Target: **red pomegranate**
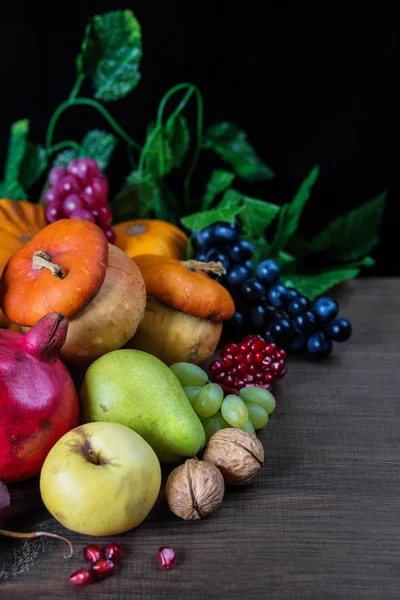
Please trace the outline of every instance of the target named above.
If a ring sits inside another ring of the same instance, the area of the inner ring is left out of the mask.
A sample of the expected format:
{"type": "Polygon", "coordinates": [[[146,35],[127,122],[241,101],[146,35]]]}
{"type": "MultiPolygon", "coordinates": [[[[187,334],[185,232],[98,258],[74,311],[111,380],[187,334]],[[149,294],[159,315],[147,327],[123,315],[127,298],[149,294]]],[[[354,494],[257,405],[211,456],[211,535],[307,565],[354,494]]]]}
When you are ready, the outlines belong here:
{"type": "Polygon", "coordinates": [[[67,369],[57,358],[66,338],[68,327],[68,319],[59,313],[52,313],[41,318],[31,330],[24,335],[13,331],[0,329],[0,479],[6,483],[18,481],[37,475],[49,451],[62,435],[79,424],[79,405],[75,386],[67,369]]]}

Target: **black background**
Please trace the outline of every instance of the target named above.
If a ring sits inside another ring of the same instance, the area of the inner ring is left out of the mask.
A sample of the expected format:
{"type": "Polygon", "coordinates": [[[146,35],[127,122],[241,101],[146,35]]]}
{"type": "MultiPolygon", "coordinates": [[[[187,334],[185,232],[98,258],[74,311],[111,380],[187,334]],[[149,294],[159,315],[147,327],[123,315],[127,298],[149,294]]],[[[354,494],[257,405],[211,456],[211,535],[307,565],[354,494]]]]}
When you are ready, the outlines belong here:
{"type": "MultiPolygon", "coordinates": [[[[230,120],[245,129],[258,152],[278,175],[273,181],[253,186],[239,185],[240,189],[254,196],[281,203],[288,201],[311,168],[318,162],[321,174],[303,218],[302,227],[309,234],[316,232],[333,216],[360,205],[385,189],[389,189],[389,200],[381,232],[382,243],[374,253],[378,263],[368,274],[398,274],[398,227],[396,218],[398,199],[398,114],[400,102],[398,88],[399,58],[397,44],[399,25],[397,16],[377,13],[351,16],[342,12],[310,15],[269,11],[253,2],[240,3],[235,10],[231,2],[138,1],[134,2],[80,2],[79,8],[67,2],[51,9],[40,3],[16,2],[1,9],[1,81],[0,160],[3,165],[10,125],[15,120],[27,117],[31,120],[31,136],[34,141],[43,141],[48,120],[58,104],[67,98],[75,78],[75,62],[86,22],[92,14],[118,8],[132,8],[142,26],[144,53],[141,68],[143,78],[138,88],[124,100],[107,106],[134,138],[142,141],[147,123],[154,117],[161,97],[171,86],[183,81],[191,81],[199,86],[204,96],[206,127],[220,120],[230,120]]],[[[102,118],[88,109],[75,108],[64,115],[57,128],[55,140],[80,139],[88,128],[105,126],[102,118]]],[[[119,181],[129,170],[122,148],[113,159],[112,186],[116,189],[119,181]]],[[[200,193],[206,176],[219,161],[203,157],[195,183],[200,193]]],[[[85,84],[82,93],[90,93],[90,83],[85,84]]]]}

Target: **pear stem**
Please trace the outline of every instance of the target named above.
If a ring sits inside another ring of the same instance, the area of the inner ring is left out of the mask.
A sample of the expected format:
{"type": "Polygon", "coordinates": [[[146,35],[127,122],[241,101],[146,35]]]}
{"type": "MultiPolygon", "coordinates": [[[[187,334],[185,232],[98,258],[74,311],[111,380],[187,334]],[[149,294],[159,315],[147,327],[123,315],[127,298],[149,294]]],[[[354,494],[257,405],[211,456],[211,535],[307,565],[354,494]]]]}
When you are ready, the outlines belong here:
{"type": "Polygon", "coordinates": [[[66,538],[59,535],[47,532],[40,531],[25,533],[16,532],[4,530],[0,529],[0,536],[22,539],[32,539],[38,537],[49,537],[53,538],[58,539],[65,542],[69,547],[69,554],[65,553],[64,556],[65,559],[72,557],[73,553],[73,546],[71,542],[66,538]]]}
{"type": "Polygon", "coordinates": [[[181,264],[190,270],[196,272],[213,273],[217,275],[226,275],[226,270],[223,265],[221,261],[215,262],[203,262],[192,259],[185,261],[181,261],[181,264]]]}
{"type": "Polygon", "coordinates": [[[55,277],[62,279],[65,277],[65,273],[61,267],[57,264],[51,261],[51,255],[47,252],[41,250],[34,253],[32,259],[32,267],[36,270],[40,270],[46,268],[50,270],[55,277]]]}

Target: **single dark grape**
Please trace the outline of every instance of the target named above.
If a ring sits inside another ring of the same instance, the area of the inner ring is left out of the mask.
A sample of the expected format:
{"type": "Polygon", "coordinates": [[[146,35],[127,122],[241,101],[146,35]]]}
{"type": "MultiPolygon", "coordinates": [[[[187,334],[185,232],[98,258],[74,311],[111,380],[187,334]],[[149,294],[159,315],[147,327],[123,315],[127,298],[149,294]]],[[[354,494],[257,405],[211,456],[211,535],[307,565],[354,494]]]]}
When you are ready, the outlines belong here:
{"type": "Polygon", "coordinates": [[[225,223],[215,224],[214,237],[216,243],[224,243],[236,241],[238,237],[238,232],[232,227],[225,223]]]}
{"type": "Polygon", "coordinates": [[[253,261],[249,260],[246,260],[245,265],[245,267],[251,272],[249,273],[253,273],[254,269],[254,265],[253,261]]]}
{"type": "Polygon", "coordinates": [[[249,278],[250,272],[242,265],[234,265],[228,272],[226,276],[226,282],[229,288],[239,288],[243,283],[245,281],[249,278]]]}
{"type": "Polygon", "coordinates": [[[207,252],[203,250],[200,250],[196,255],[196,260],[203,262],[207,262],[207,252]]]}
{"type": "Polygon", "coordinates": [[[307,336],[305,335],[300,335],[296,337],[288,344],[287,349],[288,350],[292,352],[300,352],[305,349],[305,348],[307,341],[307,336]]]}
{"type": "Polygon", "coordinates": [[[339,317],[334,319],[324,327],[324,332],[327,338],[333,341],[342,342],[347,341],[351,336],[352,332],[352,328],[351,324],[348,320],[344,318],[339,317]]]}
{"type": "Polygon", "coordinates": [[[259,305],[250,307],[249,312],[249,318],[254,327],[258,329],[265,329],[270,322],[272,317],[270,311],[262,305],[259,305]]]}
{"type": "Polygon", "coordinates": [[[246,321],[245,316],[241,313],[237,311],[236,311],[232,317],[227,322],[229,325],[235,332],[240,333],[244,331],[246,326],[246,321]]]}
{"type": "Polygon", "coordinates": [[[306,311],[309,307],[309,302],[306,298],[302,296],[298,296],[298,297],[290,301],[287,307],[287,312],[290,317],[295,317],[301,314],[306,311]]]}
{"type": "Polygon", "coordinates": [[[231,247],[230,252],[229,252],[232,259],[238,262],[242,262],[247,260],[251,258],[254,252],[254,248],[252,243],[245,239],[241,239],[231,247]]]}
{"type": "Polygon", "coordinates": [[[332,352],[333,347],[332,343],[320,330],[309,337],[307,341],[307,349],[310,355],[317,358],[323,358],[327,356],[332,352]]]}
{"type": "Polygon", "coordinates": [[[276,342],[272,334],[269,330],[266,330],[263,335],[264,340],[268,343],[274,343],[276,342]]]}
{"type": "Polygon", "coordinates": [[[284,318],[275,319],[269,326],[269,330],[276,341],[278,345],[283,344],[290,342],[293,337],[294,333],[292,326],[288,319],[284,318]]]}
{"type": "Polygon", "coordinates": [[[288,300],[288,302],[291,302],[292,300],[297,298],[301,296],[301,294],[296,290],[292,288],[288,288],[287,294],[288,300]]]}
{"type": "Polygon", "coordinates": [[[337,303],[333,299],[329,297],[322,297],[315,301],[313,305],[313,309],[315,313],[321,322],[326,323],[330,322],[337,316],[339,308],[337,303]]]}
{"type": "Polygon", "coordinates": [[[268,259],[260,263],[257,268],[256,275],[258,280],[265,284],[272,284],[277,282],[279,278],[281,273],[281,269],[278,263],[272,259],[268,259]]]}
{"type": "Polygon", "coordinates": [[[258,301],[262,299],[265,295],[265,288],[260,282],[255,279],[249,279],[243,283],[240,289],[240,293],[246,300],[253,301],[258,301]]]}
{"type": "Polygon", "coordinates": [[[269,287],[267,294],[267,303],[271,306],[275,308],[281,308],[286,306],[288,298],[288,288],[282,284],[277,284],[269,287]]]}
{"type": "Polygon", "coordinates": [[[318,323],[316,315],[311,311],[306,311],[293,319],[292,322],[293,327],[299,334],[303,334],[308,335],[314,332],[318,328],[318,323]]]}
{"type": "Polygon", "coordinates": [[[214,226],[210,226],[195,234],[199,243],[203,250],[209,248],[211,248],[215,242],[215,230],[214,226]]]}

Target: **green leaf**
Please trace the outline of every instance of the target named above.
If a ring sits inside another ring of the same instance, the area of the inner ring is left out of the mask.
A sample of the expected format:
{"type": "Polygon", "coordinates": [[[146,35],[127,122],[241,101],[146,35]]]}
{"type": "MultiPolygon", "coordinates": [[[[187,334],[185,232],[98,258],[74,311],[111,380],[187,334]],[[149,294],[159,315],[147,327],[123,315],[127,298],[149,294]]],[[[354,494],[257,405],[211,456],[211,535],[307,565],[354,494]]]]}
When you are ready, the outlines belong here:
{"type": "Polygon", "coordinates": [[[166,135],[172,154],[172,168],[176,168],[180,167],[189,149],[190,137],[190,132],[185,116],[179,115],[177,117],[167,122],[166,129],[166,135]]]}
{"type": "Polygon", "coordinates": [[[30,190],[39,179],[47,167],[48,161],[46,150],[40,145],[32,143],[28,141],[25,153],[20,167],[19,180],[20,183],[25,190],[30,190]]]}
{"type": "Polygon", "coordinates": [[[213,224],[213,223],[220,222],[234,223],[236,217],[243,209],[243,207],[236,206],[231,208],[222,209],[213,209],[206,211],[199,212],[183,217],[180,221],[184,226],[193,231],[200,231],[206,227],[213,224]]]}
{"type": "Polygon", "coordinates": [[[82,150],[82,154],[95,160],[98,164],[100,169],[104,171],[108,165],[116,144],[116,139],[111,133],[96,129],[88,132],[81,142],[82,150]]]}
{"type": "Polygon", "coordinates": [[[254,247],[254,254],[252,259],[257,265],[265,259],[269,258],[270,254],[270,246],[267,241],[265,237],[259,237],[258,239],[252,240],[254,247]]]}
{"type": "Polygon", "coordinates": [[[182,213],[181,208],[172,190],[162,180],[159,182],[160,194],[155,203],[153,208],[155,217],[159,219],[173,223],[178,225],[178,220],[182,213]]]}
{"type": "Polygon", "coordinates": [[[212,173],[206,187],[202,202],[202,209],[206,210],[211,207],[216,197],[230,187],[235,177],[234,173],[219,169],[215,169],[212,173]]]}
{"type": "Polygon", "coordinates": [[[62,167],[66,168],[71,161],[76,159],[78,158],[78,154],[75,150],[71,148],[72,149],[67,149],[60,152],[56,155],[53,161],[52,166],[53,167],[62,167]]]}
{"type": "Polygon", "coordinates": [[[281,211],[277,229],[273,243],[272,252],[276,254],[285,247],[289,239],[295,232],[298,226],[300,217],[305,205],[309,198],[311,190],[319,175],[319,167],[316,165],[302,183],[299,189],[291,202],[283,206],[281,211]]]}
{"type": "Polygon", "coordinates": [[[283,283],[289,287],[293,287],[312,301],[319,296],[323,294],[334,286],[346,280],[354,278],[359,272],[360,268],[354,268],[343,267],[316,274],[299,274],[291,273],[286,276],[282,276],[283,283]]]}
{"type": "Polygon", "coordinates": [[[218,204],[216,208],[219,210],[223,210],[232,208],[238,206],[241,202],[243,197],[242,194],[231,188],[224,193],[224,194],[221,200],[218,204]]]}
{"type": "Polygon", "coordinates": [[[26,150],[28,141],[27,138],[29,131],[29,120],[25,119],[16,122],[12,125],[10,134],[7,158],[5,168],[4,178],[6,183],[13,184],[17,183],[18,181],[20,167],[26,150]]]}
{"type": "Polygon", "coordinates": [[[323,253],[328,257],[340,262],[353,261],[369,253],[376,245],[379,241],[379,229],[385,206],[387,195],[387,191],[383,193],[360,207],[351,211],[345,215],[337,217],[321,232],[313,239],[310,245],[310,253],[323,253]]]}
{"type": "Polygon", "coordinates": [[[78,74],[91,75],[95,91],[95,98],[104,101],[114,101],[124,97],[137,86],[141,78],[139,68],[142,53],[141,30],[139,23],[131,10],[117,10],[93,17],[87,26],[80,54],[77,59],[78,74]]]}
{"type": "Polygon", "coordinates": [[[290,270],[294,269],[297,259],[296,257],[286,252],[282,251],[277,255],[276,259],[278,263],[279,264],[284,267],[285,267],[285,270],[290,270]]]}
{"type": "Polygon", "coordinates": [[[112,201],[111,206],[115,223],[131,219],[152,217],[153,212],[153,207],[161,202],[161,195],[159,187],[149,174],[143,175],[137,171],[133,171],[128,177],[122,189],[112,201]]]}
{"type": "Polygon", "coordinates": [[[235,125],[228,122],[220,122],[210,128],[207,132],[204,141],[204,147],[213,149],[219,155],[223,161],[227,162],[239,176],[251,182],[259,181],[273,178],[274,174],[272,170],[260,160],[254,149],[248,142],[246,138],[246,133],[235,125]]]}
{"type": "Polygon", "coordinates": [[[156,180],[160,179],[171,171],[173,167],[173,157],[171,148],[166,136],[162,130],[159,130],[156,134],[154,131],[156,124],[152,121],[148,126],[146,140],[150,140],[150,136],[154,136],[147,151],[145,163],[146,172],[151,174],[152,177],[156,180]]]}
{"type": "Polygon", "coordinates": [[[252,239],[264,236],[266,228],[270,225],[280,211],[280,206],[245,196],[243,196],[243,201],[244,209],[241,215],[241,218],[244,224],[245,233],[246,237],[252,239]]]}

